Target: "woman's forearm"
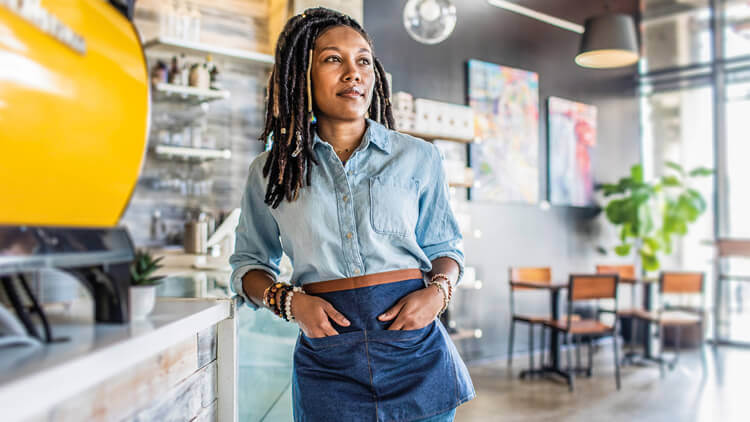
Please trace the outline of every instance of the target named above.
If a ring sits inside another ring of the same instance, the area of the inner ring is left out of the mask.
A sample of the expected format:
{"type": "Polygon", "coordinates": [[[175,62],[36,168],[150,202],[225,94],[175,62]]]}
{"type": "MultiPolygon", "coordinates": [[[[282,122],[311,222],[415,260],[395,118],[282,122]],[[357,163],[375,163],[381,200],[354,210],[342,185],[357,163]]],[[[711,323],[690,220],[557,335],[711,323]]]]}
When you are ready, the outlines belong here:
{"type": "Polygon", "coordinates": [[[457,262],[453,259],[449,257],[439,257],[432,261],[432,269],[426,275],[428,282],[431,278],[435,274],[441,273],[446,275],[450,280],[451,284],[455,285],[459,276],[460,268],[457,262]]]}
{"type": "Polygon", "coordinates": [[[242,278],[243,289],[246,296],[256,305],[260,307],[266,307],[263,303],[263,294],[266,288],[274,283],[274,278],[269,274],[262,270],[250,270],[242,278]]]}

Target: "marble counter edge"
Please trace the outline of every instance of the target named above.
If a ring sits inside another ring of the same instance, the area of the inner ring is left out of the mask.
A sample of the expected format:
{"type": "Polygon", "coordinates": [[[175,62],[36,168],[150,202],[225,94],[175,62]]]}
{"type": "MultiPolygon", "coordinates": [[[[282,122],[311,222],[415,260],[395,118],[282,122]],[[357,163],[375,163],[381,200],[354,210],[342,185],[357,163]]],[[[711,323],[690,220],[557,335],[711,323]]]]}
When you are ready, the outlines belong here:
{"type": "Polygon", "coordinates": [[[180,307],[180,304],[186,304],[178,318],[145,333],[136,333],[113,343],[104,345],[91,351],[54,366],[42,369],[0,386],[0,407],[3,411],[3,419],[8,421],[23,420],[42,412],[63,400],[96,385],[183,340],[226,319],[234,317],[234,299],[159,298],[155,312],[147,321],[165,317],[160,312],[160,307],[166,311],[180,307]],[[190,308],[199,308],[194,311],[190,308]]]}

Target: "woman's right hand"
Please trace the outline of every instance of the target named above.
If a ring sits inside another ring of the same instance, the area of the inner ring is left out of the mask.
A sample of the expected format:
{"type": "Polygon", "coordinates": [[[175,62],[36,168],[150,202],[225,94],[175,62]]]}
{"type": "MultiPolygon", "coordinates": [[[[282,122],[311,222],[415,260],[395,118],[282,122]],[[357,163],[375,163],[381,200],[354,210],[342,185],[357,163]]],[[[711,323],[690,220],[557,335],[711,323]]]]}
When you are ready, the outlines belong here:
{"type": "Polygon", "coordinates": [[[305,335],[312,338],[331,336],[339,334],[329,321],[329,317],[341,326],[349,326],[350,322],[327,301],[319,297],[305,294],[295,294],[292,298],[292,314],[305,335]]]}

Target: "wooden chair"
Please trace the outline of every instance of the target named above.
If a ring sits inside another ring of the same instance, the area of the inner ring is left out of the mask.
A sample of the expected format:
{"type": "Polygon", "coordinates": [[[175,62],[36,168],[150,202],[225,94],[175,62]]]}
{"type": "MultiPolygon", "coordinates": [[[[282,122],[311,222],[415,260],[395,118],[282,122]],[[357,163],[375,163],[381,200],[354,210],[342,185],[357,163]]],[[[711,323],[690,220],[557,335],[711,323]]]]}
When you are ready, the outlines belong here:
{"type": "MultiPolygon", "coordinates": [[[[662,376],[664,375],[664,363],[673,369],[679,359],[680,341],[680,335],[682,327],[698,325],[702,326],[704,319],[704,309],[687,306],[676,306],[664,307],[664,295],[698,295],[702,298],[704,283],[704,274],[699,272],[662,272],[659,277],[660,303],[658,309],[653,312],[643,310],[636,313],[636,317],[650,323],[659,325],[660,351],[658,359],[662,376]],[[663,332],[667,327],[675,329],[675,354],[673,359],[667,363],[663,356],[663,332]]],[[[701,340],[702,357],[704,372],[706,368],[706,359],[701,340]]]]}
{"type": "MultiPolygon", "coordinates": [[[[586,336],[588,340],[588,372],[591,373],[593,353],[592,337],[612,336],[615,365],[615,372],[616,388],[620,390],[620,376],[617,337],[617,286],[620,277],[616,274],[597,274],[593,275],[571,275],[569,279],[568,294],[568,309],[572,309],[573,302],[597,300],[597,305],[596,319],[582,319],[574,320],[570,315],[560,320],[548,320],[543,324],[547,327],[552,329],[555,335],[562,333],[570,344],[570,336],[586,336]],[[599,319],[600,313],[611,313],[615,316],[613,325],[602,323],[599,319]],[[612,299],[614,304],[611,310],[598,307],[599,299],[612,299]]],[[[567,347],[568,368],[568,379],[570,391],[574,391],[574,378],[576,371],[572,364],[571,348],[567,347]]]]}
{"type": "MultiPolygon", "coordinates": [[[[630,333],[630,349],[632,350],[634,346],[636,331],[634,314],[639,311],[643,311],[643,308],[636,305],[636,283],[631,283],[631,307],[623,309],[618,308],[617,314],[618,318],[632,318],[630,325],[629,335],[630,333]]],[[[617,274],[619,277],[621,285],[623,279],[637,280],[635,265],[596,265],[596,274],[617,274]]]]}
{"type": "MultiPolygon", "coordinates": [[[[520,322],[528,324],[529,328],[529,369],[534,370],[534,362],[533,353],[534,349],[533,332],[534,325],[542,325],[545,321],[549,319],[549,315],[543,316],[537,316],[525,314],[519,314],[515,312],[515,292],[522,290],[534,290],[529,288],[518,286],[514,286],[512,282],[527,282],[551,284],[551,269],[547,267],[510,267],[509,272],[510,296],[510,308],[511,312],[510,335],[508,349],[508,357],[507,364],[509,368],[512,364],[512,359],[514,342],[515,324],[520,322]]],[[[542,351],[545,347],[545,336],[542,332],[541,341],[542,351]]]]}

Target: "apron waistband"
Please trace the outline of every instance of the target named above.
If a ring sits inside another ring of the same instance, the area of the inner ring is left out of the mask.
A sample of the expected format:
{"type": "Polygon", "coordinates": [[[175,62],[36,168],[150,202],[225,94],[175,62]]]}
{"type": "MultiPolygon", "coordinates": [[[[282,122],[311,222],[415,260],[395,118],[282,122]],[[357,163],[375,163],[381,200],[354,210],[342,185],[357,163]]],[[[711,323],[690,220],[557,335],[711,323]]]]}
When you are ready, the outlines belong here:
{"type": "Polygon", "coordinates": [[[306,293],[317,294],[353,289],[413,279],[423,279],[423,272],[418,268],[412,268],[410,269],[405,269],[382,272],[347,278],[342,278],[324,281],[305,284],[303,288],[306,293]]]}

